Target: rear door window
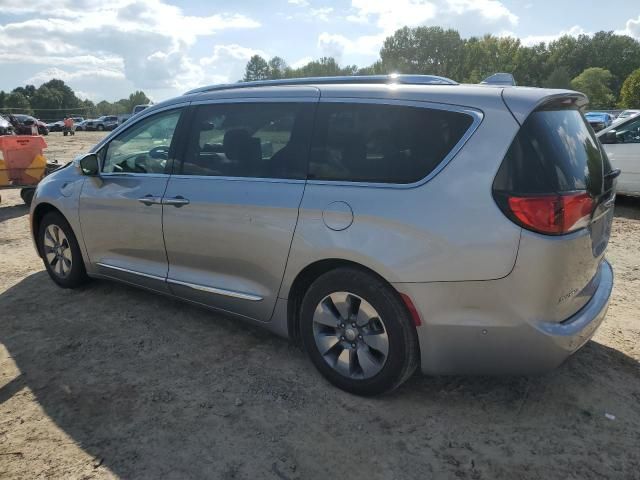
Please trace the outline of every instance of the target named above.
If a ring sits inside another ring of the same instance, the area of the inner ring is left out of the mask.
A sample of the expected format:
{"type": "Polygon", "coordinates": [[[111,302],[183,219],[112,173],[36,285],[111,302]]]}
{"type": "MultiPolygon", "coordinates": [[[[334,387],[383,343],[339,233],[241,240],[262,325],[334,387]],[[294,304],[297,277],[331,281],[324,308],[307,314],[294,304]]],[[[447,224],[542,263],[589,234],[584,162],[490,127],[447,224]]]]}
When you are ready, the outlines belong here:
{"type": "Polygon", "coordinates": [[[196,106],[187,148],[179,174],[211,176],[298,179],[306,179],[307,163],[315,104],[311,103],[225,103],[196,106]]]}
{"type": "Polygon", "coordinates": [[[415,182],[425,177],[437,167],[461,140],[473,123],[473,118],[465,113],[427,108],[392,105],[348,103],[325,103],[319,105],[309,168],[309,179],[339,181],[406,184],[415,182]]]}

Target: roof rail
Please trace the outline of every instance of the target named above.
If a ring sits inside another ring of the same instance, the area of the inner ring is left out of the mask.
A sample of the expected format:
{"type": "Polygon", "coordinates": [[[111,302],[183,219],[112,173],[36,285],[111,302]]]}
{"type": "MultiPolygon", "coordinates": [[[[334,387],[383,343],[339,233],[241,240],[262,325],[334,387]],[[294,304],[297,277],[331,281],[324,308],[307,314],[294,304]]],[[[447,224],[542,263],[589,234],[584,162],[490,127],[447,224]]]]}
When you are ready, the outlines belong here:
{"type": "Polygon", "coordinates": [[[450,79],[438,76],[428,75],[391,74],[389,75],[366,75],[346,76],[324,77],[311,77],[273,80],[265,80],[245,82],[240,82],[232,84],[221,84],[202,87],[188,91],[185,95],[208,92],[223,90],[228,90],[254,87],[275,86],[304,85],[337,84],[402,84],[425,85],[457,85],[458,83],[450,79]]]}

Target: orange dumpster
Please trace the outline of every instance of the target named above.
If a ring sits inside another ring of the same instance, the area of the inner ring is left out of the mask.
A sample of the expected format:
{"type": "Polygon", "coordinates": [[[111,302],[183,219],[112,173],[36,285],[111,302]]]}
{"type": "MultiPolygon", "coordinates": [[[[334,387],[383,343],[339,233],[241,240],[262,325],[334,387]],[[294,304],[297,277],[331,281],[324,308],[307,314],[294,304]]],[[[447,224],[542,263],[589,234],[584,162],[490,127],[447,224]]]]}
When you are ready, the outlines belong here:
{"type": "Polygon", "coordinates": [[[18,136],[8,135],[6,136],[0,136],[0,187],[36,185],[45,175],[46,161],[42,150],[48,146],[42,136],[18,136]]]}

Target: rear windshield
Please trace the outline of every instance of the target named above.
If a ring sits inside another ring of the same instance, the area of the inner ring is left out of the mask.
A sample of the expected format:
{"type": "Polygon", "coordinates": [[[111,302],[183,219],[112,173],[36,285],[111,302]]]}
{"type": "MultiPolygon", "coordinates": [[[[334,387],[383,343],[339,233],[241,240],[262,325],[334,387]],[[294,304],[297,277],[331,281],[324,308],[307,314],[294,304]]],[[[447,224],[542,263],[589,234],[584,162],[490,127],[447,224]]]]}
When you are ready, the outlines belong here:
{"type": "Polygon", "coordinates": [[[579,110],[575,109],[563,109],[561,110],[541,110],[533,112],[527,119],[512,143],[498,173],[494,186],[497,190],[508,191],[522,195],[587,190],[593,197],[603,193],[603,173],[611,168],[601,146],[579,110]]]}

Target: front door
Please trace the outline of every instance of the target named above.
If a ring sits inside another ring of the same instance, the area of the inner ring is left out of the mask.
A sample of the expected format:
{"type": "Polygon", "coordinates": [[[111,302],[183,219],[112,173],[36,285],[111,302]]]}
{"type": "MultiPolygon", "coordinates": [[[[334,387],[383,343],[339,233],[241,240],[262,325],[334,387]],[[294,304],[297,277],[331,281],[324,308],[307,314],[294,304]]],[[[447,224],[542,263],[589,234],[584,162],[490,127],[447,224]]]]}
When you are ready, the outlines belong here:
{"type": "Polygon", "coordinates": [[[80,220],[85,244],[92,266],[100,274],[161,291],[168,290],[165,281],[168,268],[162,230],[162,198],[167,186],[170,168],[169,159],[173,151],[172,140],[182,109],[172,109],[155,114],[136,123],[112,139],[98,152],[102,162],[100,177],[85,179],[80,197],[80,220]]]}
{"type": "Polygon", "coordinates": [[[304,189],[315,97],[306,100],[257,103],[213,103],[194,107],[189,140],[181,163],[170,179],[165,196],[163,223],[169,268],[167,281],[174,294],[193,301],[261,321],[270,320],[282,279],[304,189]]]}

